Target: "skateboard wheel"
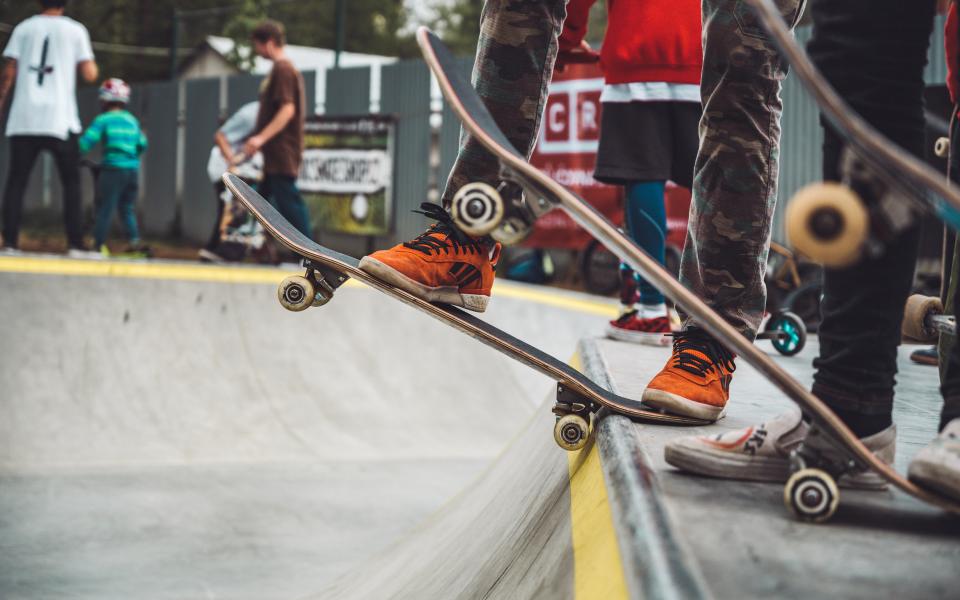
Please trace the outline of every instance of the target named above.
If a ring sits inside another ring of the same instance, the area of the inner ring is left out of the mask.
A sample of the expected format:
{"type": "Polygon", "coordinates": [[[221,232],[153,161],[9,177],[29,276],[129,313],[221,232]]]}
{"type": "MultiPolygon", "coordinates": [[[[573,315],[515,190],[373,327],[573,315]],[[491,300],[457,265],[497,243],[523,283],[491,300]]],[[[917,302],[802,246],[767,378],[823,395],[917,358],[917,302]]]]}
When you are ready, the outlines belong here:
{"type": "Polygon", "coordinates": [[[901,330],[903,337],[925,343],[932,343],[937,341],[937,330],[929,326],[927,322],[929,316],[942,314],[943,306],[940,298],[914,294],[907,299],[901,330]]]}
{"type": "Polygon", "coordinates": [[[812,468],[804,468],[793,473],[786,483],[784,490],[784,501],[787,508],[797,518],[804,521],[819,523],[828,520],[836,511],[839,501],[839,491],[833,477],[823,470],[812,468]]]}
{"type": "Polygon", "coordinates": [[[948,158],[950,151],[950,139],[947,137],[939,137],[936,141],[934,145],[934,153],[937,157],[942,158],[948,158]]]}
{"type": "Polygon", "coordinates": [[[788,311],[783,311],[772,316],[765,327],[767,331],[781,332],[785,337],[773,337],[771,341],[775,349],[784,356],[794,356],[803,350],[807,337],[806,327],[802,319],[797,315],[788,311]]]}
{"type": "Polygon", "coordinates": [[[788,205],[786,216],[786,233],[792,244],[798,251],[815,261],[832,268],[839,268],[851,265],[859,259],[868,234],[869,219],[867,211],[859,197],[847,187],[836,183],[819,183],[806,186],[796,193],[788,205]]]}
{"type": "Polygon", "coordinates": [[[479,237],[487,235],[494,231],[500,224],[504,215],[504,203],[500,194],[494,187],[482,182],[474,182],[465,185],[458,190],[451,202],[451,216],[459,228],[468,235],[479,237]]]}
{"type": "Polygon", "coordinates": [[[310,307],[315,300],[315,289],[313,283],[307,278],[300,276],[289,276],[282,281],[278,288],[278,298],[282,306],[288,310],[295,312],[300,312],[310,307]]]}
{"type": "Polygon", "coordinates": [[[576,414],[568,414],[557,419],[554,429],[554,434],[555,440],[559,446],[569,451],[573,451],[578,450],[584,447],[589,437],[589,424],[586,419],[576,414]]]}

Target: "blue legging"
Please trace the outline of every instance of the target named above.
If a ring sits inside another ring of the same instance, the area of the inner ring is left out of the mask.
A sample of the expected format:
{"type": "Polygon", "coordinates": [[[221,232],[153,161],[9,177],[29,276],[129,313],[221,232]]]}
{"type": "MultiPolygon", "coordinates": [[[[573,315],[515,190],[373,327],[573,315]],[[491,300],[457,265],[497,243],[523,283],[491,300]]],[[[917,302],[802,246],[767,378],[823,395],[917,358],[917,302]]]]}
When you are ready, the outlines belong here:
{"type": "Polygon", "coordinates": [[[94,230],[95,248],[99,250],[106,241],[114,210],[117,210],[128,236],[129,241],[134,245],[139,242],[139,232],[135,210],[135,205],[138,193],[138,171],[134,169],[113,169],[104,167],[97,178],[97,209],[94,230]]]}
{"type": "MultiPolygon", "coordinates": [[[[665,257],[666,218],[664,201],[665,181],[648,181],[646,182],[633,182],[626,185],[625,220],[628,235],[648,254],[663,265],[665,257]]],[[[647,305],[658,305],[664,302],[664,297],[660,291],[637,274],[633,273],[639,285],[641,303],[647,305]]]]}

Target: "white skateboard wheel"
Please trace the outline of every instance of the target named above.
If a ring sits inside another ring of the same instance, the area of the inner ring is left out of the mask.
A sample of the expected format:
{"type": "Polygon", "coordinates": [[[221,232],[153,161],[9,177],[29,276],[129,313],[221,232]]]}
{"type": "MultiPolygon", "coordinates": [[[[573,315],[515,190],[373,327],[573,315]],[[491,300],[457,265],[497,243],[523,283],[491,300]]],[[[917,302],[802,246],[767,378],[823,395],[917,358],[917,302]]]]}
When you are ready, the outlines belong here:
{"type": "Polygon", "coordinates": [[[496,189],[488,184],[480,182],[474,182],[465,185],[458,190],[451,201],[451,216],[459,228],[467,234],[476,237],[484,236],[489,234],[500,225],[504,215],[504,203],[500,194],[496,189]]]}
{"type": "Polygon", "coordinates": [[[936,141],[934,145],[934,153],[936,157],[943,158],[948,158],[950,151],[950,139],[947,137],[939,137],[936,141]]]}
{"type": "Polygon", "coordinates": [[[305,310],[311,306],[315,299],[315,289],[313,283],[303,276],[289,276],[282,281],[278,288],[278,298],[282,306],[288,310],[295,312],[299,312],[305,310]]]}
{"type": "Polygon", "coordinates": [[[905,307],[901,330],[903,337],[924,343],[933,343],[937,341],[937,332],[935,328],[928,327],[927,320],[928,316],[942,314],[943,306],[940,298],[914,294],[908,298],[905,307]]]}
{"type": "Polygon", "coordinates": [[[798,519],[810,522],[819,523],[828,520],[835,512],[839,503],[839,491],[833,477],[823,470],[812,468],[805,468],[794,473],[788,480],[784,488],[784,501],[787,508],[798,519]]]}
{"type": "Polygon", "coordinates": [[[575,414],[569,414],[557,419],[554,429],[554,437],[559,446],[569,451],[575,451],[583,448],[586,444],[589,437],[589,424],[587,420],[580,416],[575,414]]]}

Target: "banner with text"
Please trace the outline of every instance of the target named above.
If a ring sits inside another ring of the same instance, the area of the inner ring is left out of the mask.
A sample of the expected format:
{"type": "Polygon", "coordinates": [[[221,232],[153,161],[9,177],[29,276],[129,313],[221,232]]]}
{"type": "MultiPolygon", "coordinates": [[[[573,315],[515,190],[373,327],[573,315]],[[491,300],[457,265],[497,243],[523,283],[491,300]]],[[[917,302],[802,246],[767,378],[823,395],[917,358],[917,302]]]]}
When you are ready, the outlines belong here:
{"type": "Polygon", "coordinates": [[[322,231],[372,236],[390,233],[392,209],[394,120],[387,116],[339,117],[317,116],[309,118],[305,126],[305,148],[298,186],[309,208],[314,228],[322,231]]]}

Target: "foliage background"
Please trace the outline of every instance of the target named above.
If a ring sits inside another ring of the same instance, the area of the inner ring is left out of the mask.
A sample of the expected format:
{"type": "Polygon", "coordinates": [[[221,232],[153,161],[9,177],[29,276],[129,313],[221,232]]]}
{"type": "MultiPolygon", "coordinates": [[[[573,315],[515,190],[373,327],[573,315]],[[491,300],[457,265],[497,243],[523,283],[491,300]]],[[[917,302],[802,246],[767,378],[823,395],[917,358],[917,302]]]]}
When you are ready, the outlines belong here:
{"type": "MultiPolygon", "coordinates": [[[[174,10],[180,13],[178,43],[182,54],[196,47],[209,35],[222,35],[245,41],[253,25],[262,18],[269,17],[285,23],[290,44],[329,48],[335,47],[335,0],[69,0],[67,14],[86,25],[96,46],[97,59],[104,77],[116,76],[135,82],[169,78],[171,63],[169,51],[173,39],[174,10]]],[[[419,21],[403,0],[346,0],[345,50],[409,58],[419,56],[412,34],[419,21]]],[[[438,32],[457,53],[467,55],[474,53],[483,0],[422,0],[416,3],[428,7],[427,16],[418,18],[438,32]]],[[[31,0],[0,0],[0,45],[6,44],[10,28],[38,11],[39,4],[31,0]]],[[[604,2],[598,1],[593,11],[590,38],[595,46],[605,27],[604,2]]],[[[239,65],[243,57],[233,57],[239,65]]]]}

